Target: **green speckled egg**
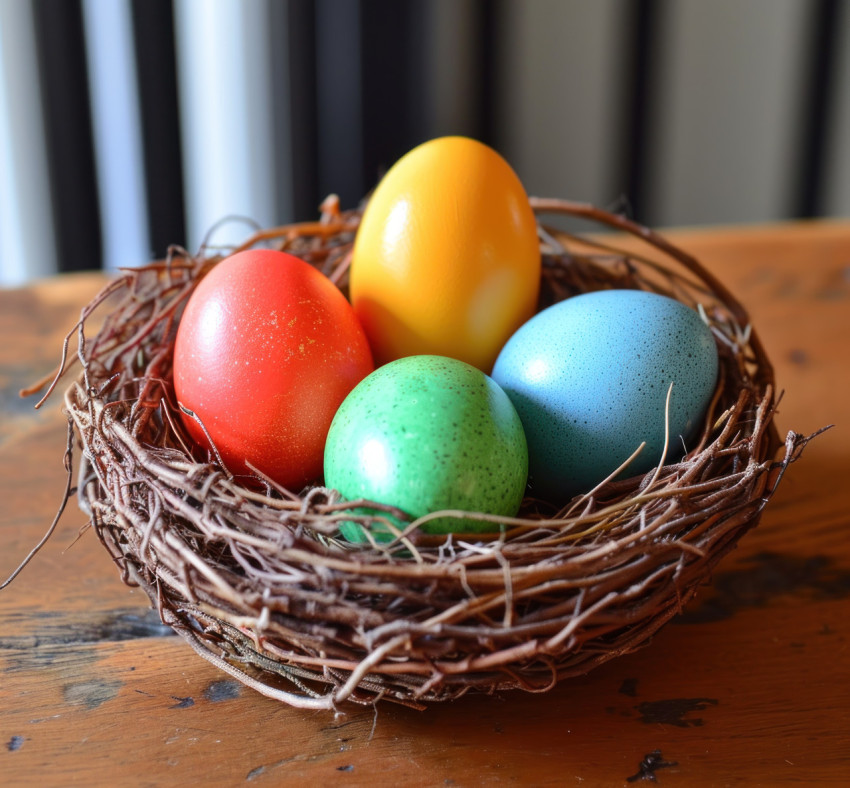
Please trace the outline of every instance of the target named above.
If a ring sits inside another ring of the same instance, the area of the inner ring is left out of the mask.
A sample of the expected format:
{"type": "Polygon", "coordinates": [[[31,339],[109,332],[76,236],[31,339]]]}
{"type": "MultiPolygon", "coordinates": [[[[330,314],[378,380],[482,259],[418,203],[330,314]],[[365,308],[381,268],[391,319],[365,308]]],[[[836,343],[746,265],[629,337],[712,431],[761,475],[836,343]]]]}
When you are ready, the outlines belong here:
{"type": "MultiPolygon", "coordinates": [[[[326,441],[324,465],[326,485],[339,491],[345,500],[367,499],[395,506],[415,518],[446,508],[512,517],[519,509],[525,490],[528,466],[526,440],[520,420],[508,396],[491,378],[469,364],[443,356],[407,356],[377,369],[352,390],[335,415],[326,441]]],[[[423,524],[422,530],[429,533],[467,533],[494,529],[494,524],[462,518],[442,517],[423,524]]],[[[361,526],[350,521],[342,526],[342,534],[351,541],[366,540],[361,526]]],[[[387,530],[373,535],[381,541],[393,538],[387,530]]]]}

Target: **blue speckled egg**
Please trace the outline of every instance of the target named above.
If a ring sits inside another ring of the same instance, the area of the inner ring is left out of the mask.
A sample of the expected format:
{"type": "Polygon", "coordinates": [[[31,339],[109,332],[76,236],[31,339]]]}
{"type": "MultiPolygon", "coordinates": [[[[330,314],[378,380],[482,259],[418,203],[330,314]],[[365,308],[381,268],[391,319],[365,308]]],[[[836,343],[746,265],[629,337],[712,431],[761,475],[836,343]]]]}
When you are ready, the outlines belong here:
{"type": "MultiPolygon", "coordinates": [[[[490,377],[467,363],[446,357],[421,355],[402,358],[377,369],[358,384],[343,401],[332,422],[325,447],[325,483],[347,500],[367,499],[395,506],[414,518],[449,508],[511,517],[517,513],[526,489],[528,458],[523,426],[508,396],[490,377]]],[[[493,531],[494,524],[463,518],[440,517],[423,524],[422,530],[429,533],[493,531]]],[[[341,526],[342,534],[352,542],[366,539],[360,525],[348,521],[341,526]]],[[[377,527],[372,533],[379,541],[392,538],[389,529],[377,527]]]]}
{"type": "Polygon", "coordinates": [[[616,470],[643,442],[647,444],[623,475],[642,474],[657,465],[662,457],[665,435],[665,406],[668,388],[673,384],[669,410],[670,436],[666,462],[680,458],[697,428],[714,391],[718,372],[717,348],[712,333],[696,311],[671,298],[654,293],[631,290],[610,290],[583,294],[558,303],[535,315],[510,338],[496,360],[492,376],[513,401],[524,427],[528,444],[531,493],[540,497],[562,499],[589,490],[616,470]]]}

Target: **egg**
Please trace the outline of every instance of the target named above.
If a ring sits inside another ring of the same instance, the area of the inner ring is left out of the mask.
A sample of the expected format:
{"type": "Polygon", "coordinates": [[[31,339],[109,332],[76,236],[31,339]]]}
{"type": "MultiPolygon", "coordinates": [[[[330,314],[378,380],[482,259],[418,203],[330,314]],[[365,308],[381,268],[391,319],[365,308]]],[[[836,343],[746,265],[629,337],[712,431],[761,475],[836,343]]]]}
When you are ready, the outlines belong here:
{"type": "MultiPolygon", "coordinates": [[[[325,483],[347,500],[367,499],[397,507],[414,519],[445,508],[506,516],[517,514],[526,486],[528,462],[526,442],[519,416],[504,391],[477,368],[452,358],[433,356],[411,356],[391,362],[369,375],[347,396],[331,423],[325,450],[325,483]]],[[[439,517],[422,525],[426,533],[477,532],[496,528],[492,523],[454,517],[439,517]]],[[[344,537],[355,542],[367,539],[360,525],[347,521],[341,528],[344,537]]],[[[379,541],[393,538],[390,529],[376,528],[372,533],[379,541]]],[[[403,529],[404,523],[395,519],[396,526],[403,529]]]]}
{"type": "Polygon", "coordinates": [[[492,148],[466,137],[443,137],[426,142],[407,153],[386,174],[367,203],[354,243],[350,273],[351,301],[368,337],[377,365],[409,355],[430,354],[458,358],[488,373],[501,347],[512,333],[535,312],[539,288],[541,263],[535,218],[522,183],[506,161],[492,148]]]}
{"type": "Polygon", "coordinates": [[[201,280],[188,301],[178,327],[174,346],[173,381],[182,419],[191,437],[202,447],[214,450],[233,474],[252,474],[254,468],[278,483],[297,491],[307,482],[321,477],[325,438],[335,412],[349,391],[374,368],[368,342],[348,301],[329,279],[304,261],[283,252],[259,249],[240,252],[221,261],[201,280]]]}
{"type": "Polygon", "coordinates": [[[654,293],[631,290],[608,290],[577,295],[541,311],[519,329],[506,344],[494,365],[493,378],[511,398],[523,423],[529,447],[531,493],[541,498],[560,499],[588,491],[611,474],[644,442],[644,448],[623,473],[628,476],[646,472],[663,460],[678,460],[697,428],[716,387],[718,371],[717,347],[711,331],[696,311],[674,299],[654,293]],[[667,391],[672,383],[669,410],[669,446],[664,456],[667,391]]]}

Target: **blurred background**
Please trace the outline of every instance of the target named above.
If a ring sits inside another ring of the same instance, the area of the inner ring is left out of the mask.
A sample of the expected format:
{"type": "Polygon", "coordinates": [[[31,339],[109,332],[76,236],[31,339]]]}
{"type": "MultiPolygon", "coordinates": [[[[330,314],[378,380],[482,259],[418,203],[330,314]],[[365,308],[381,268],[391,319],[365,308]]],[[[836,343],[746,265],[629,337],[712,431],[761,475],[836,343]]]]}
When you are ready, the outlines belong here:
{"type": "MultiPolygon", "coordinates": [[[[56,272],[142,264],[177,243],[194,251],[216,221],[238,215],[264,226],[314,218],[324,195],[339,193],[343,207],[354,207],[401,154],[426,139],[443,134],[467,134],[495,146],[515,168],[530,194],[593,202],[657,227],[767,222],[792,218],[850,216],[850,0],[244,0],[0,0],[0,286],[13,286],[56,272]]],[[[216,231],[215,242],[241,241],[250,228],[233,221],[216,231]]]]}

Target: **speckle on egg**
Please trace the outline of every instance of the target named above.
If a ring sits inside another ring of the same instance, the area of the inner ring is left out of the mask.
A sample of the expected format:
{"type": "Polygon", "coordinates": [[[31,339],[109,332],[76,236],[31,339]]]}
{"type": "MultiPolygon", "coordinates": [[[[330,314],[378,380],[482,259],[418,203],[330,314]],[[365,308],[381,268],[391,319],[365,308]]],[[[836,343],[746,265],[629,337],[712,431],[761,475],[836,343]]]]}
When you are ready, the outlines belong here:
{"type": "Polygon", "coordinates": [[[617,469],[645,441],[645,447],[628,468],[628,475],[646,472],[661,461],[664,444],[667,393],[672,383],[669,411],[670,438],[666,460],[675,460],[698,427],[716,385],[718,367],[717,348],[710,330],[695,311],[671,298],[643,291],[613,290],[582,294],[545,309],[520,328],[504,347],[494,367],[493,377],[510,396],[523,422],[529,447],[530,479],[534,490],[545,497],[564,498],[590,489],[617,469]]]}

